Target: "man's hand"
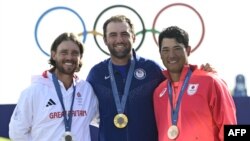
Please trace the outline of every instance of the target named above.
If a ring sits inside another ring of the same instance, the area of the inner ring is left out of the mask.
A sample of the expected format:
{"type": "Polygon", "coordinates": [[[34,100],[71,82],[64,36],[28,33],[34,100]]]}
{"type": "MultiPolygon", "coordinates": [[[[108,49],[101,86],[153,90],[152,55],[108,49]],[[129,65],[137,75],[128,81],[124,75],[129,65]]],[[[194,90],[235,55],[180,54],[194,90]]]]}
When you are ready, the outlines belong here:
{"type": "Polygon", "coordinates": [[[206,65],[202,64],[200,68],[200,69],[205,71],[210,72],[216,73],[218,72],[214,69],[216,68],[214,68],[208,63],[204,64],[206,65]]]}

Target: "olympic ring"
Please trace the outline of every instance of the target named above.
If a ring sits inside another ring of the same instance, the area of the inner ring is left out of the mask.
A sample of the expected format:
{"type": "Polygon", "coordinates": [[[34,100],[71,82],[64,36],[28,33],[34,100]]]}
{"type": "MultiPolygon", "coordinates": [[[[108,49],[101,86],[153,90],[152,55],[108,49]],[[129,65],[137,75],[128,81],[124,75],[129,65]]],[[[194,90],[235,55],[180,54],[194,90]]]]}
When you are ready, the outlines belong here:
{"type": "MultiPolygon", "coordinates": [[[[133,8],[123,5],[115,5],[111,6],[103,10],[97,17],[94,24],[93,31],[96,31],[96,27],[99,20],[102,15],[109,10],[113,8],[122,7],[122,8],[126,8],[134,12],[139,18],[141,22],[143,28],[142,32],[137,33],[136,35],[140,34],[138,33],[143,33],[141,42],[139,44],[135,49],[137,51],[141,46],[145,38],[145,26],[143,21],[141,17],[133,8]]],[[[96,44],[101,51],[107,55],[109,55],[109,53],[102,49],[97,40],[95,35],[94,34],[94,39],[96,44]]]]}
{"type": "Polygon", "coordinates": [[[136,15],[139,19],[142,25],[142,31],[137,32],[136,35],[142,34],[142,38],[139,44],[135,49],[136,51],[139,50],[139,49],[144,41],[146,34],[146,32],[152,32],[153,37],[154,41],[158,47],[158,44],[155,36],[156,33],[160,33],[159,31],[155,30],[155,25],[158,18],[162,12],[171,7],[176,6],[183,6],[188,8],[195,12],[195,14],[197,14],[202,25],[202,34],[200,39],[198,43],[192,51],[193,52],[199,47],[202,42],[204,38],[205,32],[205,27],[204,22],[201,16],[197,10],[191,6],[183,3],[175,3],[168,5],[163,8],[159,11],[154,19],[152,27],[152,29],[146,29],[145,26],[144,22],[142,18],[138,13],[137,11],[130,7],[125,5],[114,5],[107,8],[102,11],[97,17],[94,23],[93,30],[94,31],[87,31],[86,28],[85,24],[80,15],[75,11],[67,7],[56,7],[49,9],[42,14],[39,18],[36,24],[35,29],[35,39],[36,43],[39,48],[45,55],[49,56],[49,53],[45,52],[42,48],[38,40],[37,33],[38,28],[41,21],[49,12],[56,10],[66,10],[71,12],[79,18],[83,27],[83,31],[77,35],[83,36],[83,41],[81,42],[85,43],[87,36],[87,34],[92,33],[94,37],[94,40],[97,46],[104,54],[108,55],[110,54],[103,49],[101,47],[97,40],[96,36],[98,35],[103,36],[102,34],[96,31],[97,24],[103,14],[109,10],[113,8],[119,8],[119,7],[128,9],[135,13],[136,15]]]}
{"type": "Polygon", "coordinates": [[[156,31],[155,28],[156,21],[161,13],[165,10],[171,7],[176,6],[183,6],[188,8],[194,11],[198,16],[202,25],[202,34],[200,39],[198,43],[191,51],[192,52],[193,52],[199,47],[202,42],[204,38],[205,32],[205,27],[204,22],[201,15],[200,14],[196,9],[189,5],[182,3],[174,3],[166,6],[158,12],[153,22],[153,26],[152,27],[153,31],[154,31],[156,32],[152,32],[153,36],[153,38],[156,44],[158,45],[158,43],[155,36],[155,33],[160,33],[156,31]]]}
{"type": "Polygon", "coordinates": [[[48,53],[42,49],[38,40],[37,33],[38,28],[41,21],[44,17],[46,15],[50,12],[56,10],[62,9],[63,10],[67,10],[71,12],[76,15],[79,19],[83,27],[83,42],[85,42],[86,41],[87,33],[85,24],[80,15],[75,11],[67,7],[55,7],[53,8],[52,8],[44,12],[39,18],[35,26],[35,40],[37,44],[37,45],[39,48],[45,55],[50,56],[49,53],[48,53]]]}

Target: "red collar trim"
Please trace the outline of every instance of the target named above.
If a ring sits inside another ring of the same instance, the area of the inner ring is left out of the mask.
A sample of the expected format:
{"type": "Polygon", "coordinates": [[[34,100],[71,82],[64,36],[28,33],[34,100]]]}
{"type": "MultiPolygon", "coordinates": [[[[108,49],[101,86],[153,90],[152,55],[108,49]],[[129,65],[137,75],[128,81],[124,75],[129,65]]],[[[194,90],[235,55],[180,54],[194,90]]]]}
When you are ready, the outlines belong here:
{"type": "MultiPolygon", "coordinates": [[[[44,78],[48,78],[48,70],[45,70],[42,74],[42,75],[44,78]]],[[[74,74],[73,78],[76,79],[78,79],[78,76],[74,74]]]]}
{"type": "Polygon", "coordinates": [[[48,73],[47,75],[48,70],[47,70],[43,72],[42,75],[44,78],[48,78],[48,73]]]}

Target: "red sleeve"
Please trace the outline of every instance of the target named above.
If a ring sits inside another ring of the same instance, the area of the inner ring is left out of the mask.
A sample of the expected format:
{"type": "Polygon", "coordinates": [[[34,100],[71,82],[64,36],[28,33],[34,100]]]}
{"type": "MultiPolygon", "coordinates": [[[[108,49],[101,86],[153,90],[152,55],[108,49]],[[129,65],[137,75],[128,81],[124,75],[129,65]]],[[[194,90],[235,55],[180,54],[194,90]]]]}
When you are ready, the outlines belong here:
{"type": "Polygon", "coordinates": [[[212,109],[213,118],[215,123],[218,128],[219,132],[219,137],[221,141],[225,140],[224,139],[224,125],[231,124],[237,124],[235,104],[228,88],[225,82],[221,79],[217,78],[217,76],[216,75],[212,86],[212,95],[213,99],[210,104],[210,105],[212,109]]]}

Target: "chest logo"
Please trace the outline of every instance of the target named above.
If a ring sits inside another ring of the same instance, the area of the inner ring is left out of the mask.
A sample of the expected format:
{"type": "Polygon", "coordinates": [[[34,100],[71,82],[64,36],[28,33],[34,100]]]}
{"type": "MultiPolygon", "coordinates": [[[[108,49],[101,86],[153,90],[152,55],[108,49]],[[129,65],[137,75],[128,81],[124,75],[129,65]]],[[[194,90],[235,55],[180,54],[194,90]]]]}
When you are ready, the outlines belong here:
{"type": "Polygon", "coordinates": [[[105,81],[106,80],[110,78],[110,75],[106,76],[104,76],[105,81]]]}
{"type": "Polygon", "coordinates": [[[134,73],[135,78],[138,78],[136,79],[141,80],[145,78],[146,76],[146,71],[144,69],[140,68],[139,68],[135,70],[134,73]]]}
{"type": "Polygon", "coordinates": [[[192,95],[193,95],[197,92],[199,84],[190,84],[188,85],[187,94],[191,96],[192,95]]]}
{"type": "Polygon", "coordinates": [[[164,88],[159,95],[160,98],[161,96],[162,98],[163,94],[164,96],[167,90],[167,88],[164,88]]]}

